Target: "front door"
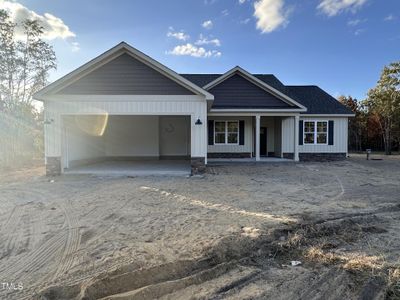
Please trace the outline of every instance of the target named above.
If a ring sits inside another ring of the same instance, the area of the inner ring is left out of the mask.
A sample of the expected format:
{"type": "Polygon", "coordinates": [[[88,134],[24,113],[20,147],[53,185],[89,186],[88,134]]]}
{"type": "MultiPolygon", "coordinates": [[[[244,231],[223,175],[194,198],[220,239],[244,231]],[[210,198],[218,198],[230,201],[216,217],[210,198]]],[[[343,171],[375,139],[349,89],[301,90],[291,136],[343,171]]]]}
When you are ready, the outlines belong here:
{"type": "Polygon", "coordinates": [[[265,127],[260,127],[260,156],[267,156],[267,128],[265,127]]]}

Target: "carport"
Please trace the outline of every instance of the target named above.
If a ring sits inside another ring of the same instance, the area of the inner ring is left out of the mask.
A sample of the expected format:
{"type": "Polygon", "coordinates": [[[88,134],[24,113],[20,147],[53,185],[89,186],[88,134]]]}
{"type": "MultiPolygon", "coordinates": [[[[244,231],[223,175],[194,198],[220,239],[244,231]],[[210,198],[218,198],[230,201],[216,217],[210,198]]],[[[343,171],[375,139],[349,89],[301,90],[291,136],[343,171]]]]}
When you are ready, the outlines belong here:
{"type": "Polygon", "coordinates": [[[126,167],[140,169],[145,166],[156,175],[162,166],[174,169],[178,162],[186,162],[190,165],[192,174],[204,171],[207,160],[207,109],[215,98],[210,93],[136,49],[123,42],[44,88],[35,94],[34,98],[44,102],[44,139],[46,175],[56,175],[80,170],[93,171],[97,169],[107,168],[126,172],[126,167]],[[149,160],[155,163],[150,165],[149,160]]]}
{"type": "Polygon", "coordinates": [[[93,115],[63,115],[62,120],[62,172],[66,174],[124,175],[136,176],[143,175],[188,175],[191,171],[190,160],[191,154],[191,143],[190,116],[174,115],[112,115],[98,113],[93,115]]]}

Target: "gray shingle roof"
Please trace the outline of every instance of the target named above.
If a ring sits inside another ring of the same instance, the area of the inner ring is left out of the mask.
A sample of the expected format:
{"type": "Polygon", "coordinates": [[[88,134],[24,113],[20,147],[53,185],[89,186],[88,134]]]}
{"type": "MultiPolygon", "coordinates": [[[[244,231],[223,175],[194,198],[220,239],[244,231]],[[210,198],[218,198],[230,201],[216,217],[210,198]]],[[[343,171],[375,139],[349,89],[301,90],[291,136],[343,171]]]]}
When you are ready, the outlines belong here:
{"type": "Polygon", "coordinates": [[[354,114],[350,109],[343,105],[337,100],[326,92],[317,86],[286,86],[287,94],[288,96],[293,98],[307,108],[306,114],[354,114]]]}
{"type": "MultiPolygon", "coordinates": [[[[352,111],[343,105],[333,97],[317,86],[309,85],[311,86],[286,86],[273,75],[271,74],[254,74],[252,75],[293,99],[307,108],[307,112],[303,114],[353,114],[352,111]]],[[[198,86],[202,87],[213,81],[223,74],[180,74],[184,77],[198,86]]],[[[224,100],[224,108],[265,108],[267,104],[256,107],[254,105],[254,101],[250,101],[248,97],[246,97],[239,107],[236,100],[229,107],[228,103],[224,100]]],[[[218,105],[218,99],[217,95],[214,101],[218,105]]]]}

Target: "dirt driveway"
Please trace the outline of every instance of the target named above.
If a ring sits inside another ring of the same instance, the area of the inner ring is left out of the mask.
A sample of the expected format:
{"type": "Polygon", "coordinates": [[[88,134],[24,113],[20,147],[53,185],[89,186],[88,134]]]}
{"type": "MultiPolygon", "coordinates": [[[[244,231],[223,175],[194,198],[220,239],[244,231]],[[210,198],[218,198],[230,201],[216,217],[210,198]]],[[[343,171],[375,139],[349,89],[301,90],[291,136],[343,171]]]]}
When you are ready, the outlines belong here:
{"type": "Polygon", "coordinates": [[[204,177],[142,177],[132,178],[73,176],[45,178],[40,169],[0,177],[0,281],[0,296],[12,299],[31,299],[35,294],[50,299],[147,299],[152,298],[179,299],[252,299],[273,297],[278,299],[357,299],[364,293],[373,294],[376,299],[385,295],[396,295],[399,272],[397,267],[400,244],[400,159],[390,157],[380,161],[367,161],[362,157],[354,157],[342,162],[320,163],[242,164],[209,167],[208,172],[204,177]],[[288,266],[293,259],[303,262],[299,267],[288,266]]]}

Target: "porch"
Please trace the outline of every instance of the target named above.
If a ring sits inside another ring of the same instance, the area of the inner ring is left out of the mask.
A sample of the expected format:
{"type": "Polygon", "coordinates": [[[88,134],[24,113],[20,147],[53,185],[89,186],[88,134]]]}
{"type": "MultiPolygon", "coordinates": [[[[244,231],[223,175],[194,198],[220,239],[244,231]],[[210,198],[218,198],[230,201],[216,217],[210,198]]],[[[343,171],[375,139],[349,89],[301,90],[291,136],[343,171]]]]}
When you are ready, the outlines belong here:
{"type": "Polygon", "coordinates": [[[299,161],[299,114],[293,113],[282,113],[236,114],[220,113],[216,114],[210,113],[208,119],[208,162],[251,162],[255,161],[260,162],[272,162],[295,161],[299,161]]]}
{"type": "Polygon", "coordinates": [[[285,163],[289,162],[293,162],[293,159],[289,159],[276,157],[260,157],[260,161],[257,161],[255,157],[251,157],[253,158],[209,158],[208,161],[208,165],[215,165],[223,163],[223,164],[228,163],[255,163],[253,162],[262,163],[281,163],[285,162],[285,163]]]}

